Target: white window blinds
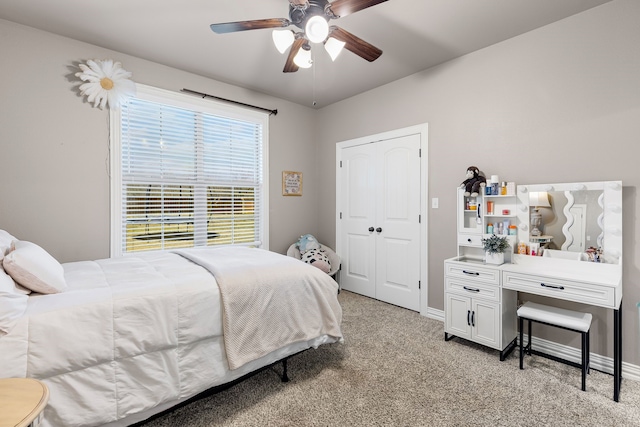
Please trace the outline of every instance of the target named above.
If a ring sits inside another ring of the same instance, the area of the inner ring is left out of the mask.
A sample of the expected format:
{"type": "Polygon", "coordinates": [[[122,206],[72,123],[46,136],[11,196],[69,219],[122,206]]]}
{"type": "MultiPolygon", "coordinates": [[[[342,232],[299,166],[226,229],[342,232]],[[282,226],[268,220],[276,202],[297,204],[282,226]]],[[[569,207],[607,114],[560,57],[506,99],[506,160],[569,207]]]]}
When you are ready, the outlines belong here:
{"type": "Polygon", "coordinates": [[[257,120],[237,114],[226,116],[205,111],[197,105],[189,106],[193,99],[185,98],[176,105],[136,97],[123,104],[119,113],[119,153],[120,199],[115,203],[121,207],[116,214],[120,219],[115,240],[122,254],[131,252],[201,246],[239,244],[260,246],[263,242],[265,230],[264,139],[264,120],[257,120]]]}

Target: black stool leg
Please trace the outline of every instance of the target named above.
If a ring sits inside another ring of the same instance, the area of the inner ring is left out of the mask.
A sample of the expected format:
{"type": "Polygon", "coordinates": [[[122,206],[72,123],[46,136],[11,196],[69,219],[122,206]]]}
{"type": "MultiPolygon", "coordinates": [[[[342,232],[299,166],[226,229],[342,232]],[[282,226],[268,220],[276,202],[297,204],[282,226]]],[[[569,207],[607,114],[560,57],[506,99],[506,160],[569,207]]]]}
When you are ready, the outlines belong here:
{"type": "Polygon", "coordinates": [[[587,358],[586,356],[587,364],[587,374],[590,374],[590,329],[587,333],[587,358]]]}
{"type": "Polygon", "coordinates": [[[519,360],[519,364],[520,370],[523,370],[524,345],[523,338],[523,319],[524,318],[520,317],[518,318],[519,324],[519,331],[520,347],[519,360]]]}
{"type": "Polygon", "coordinates": [[[589,367],[589,331],[585,332],[582,332],[582,391],[586,391],[586,377],[589,367]]]}
{"type": "Polygon", "coordinates": [[[532,323],[531,319],[527,319],[528,321],[528,330],[529,336],[527,348],[527,353],[530,357],[531,353],[532,347],[532,323]]]}

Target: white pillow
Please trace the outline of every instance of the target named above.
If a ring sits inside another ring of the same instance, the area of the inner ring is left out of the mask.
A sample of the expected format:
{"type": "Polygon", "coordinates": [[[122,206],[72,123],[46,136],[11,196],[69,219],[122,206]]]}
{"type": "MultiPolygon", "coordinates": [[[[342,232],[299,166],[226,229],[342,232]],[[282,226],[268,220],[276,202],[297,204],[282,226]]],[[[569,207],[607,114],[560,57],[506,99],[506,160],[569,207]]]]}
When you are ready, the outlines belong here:
{"type": "Polygon", "coordinates": [[[12,249],[5,257],[3,261],[4,270],[19,284],[33,291],[46,294],[56,293],[64,291],[67,287],[64,275],[63,266],[41,247],[34,243],[16,240],[12,245],[12,249]]]}
{"type": "Polygon", "coordinates": [[[8,252],[10,250],[12,242],[18,239],[16,239],[16,238],[6,231],[4,230],[0,230],[0,262],[8,252]]]}
{"type": "Polygon", "coordinates": [[[0,268],[0,336],[9,333],[17,321],[24,313],[27,306],[28,296],[22,293],[17,292],[15,281],[0,268]]]}

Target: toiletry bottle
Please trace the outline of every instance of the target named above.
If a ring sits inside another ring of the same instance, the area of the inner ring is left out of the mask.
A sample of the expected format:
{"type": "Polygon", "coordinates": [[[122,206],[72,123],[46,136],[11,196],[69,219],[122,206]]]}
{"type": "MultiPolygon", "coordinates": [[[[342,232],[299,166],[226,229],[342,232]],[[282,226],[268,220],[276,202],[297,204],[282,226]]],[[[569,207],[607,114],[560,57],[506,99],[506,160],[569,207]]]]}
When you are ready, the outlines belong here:
{"type": "Polygon", "coordinates": [[[507,182],[502,182],[501,186],[501,190],[500,194],[503,195],[507,195],[507,182]]]}
{"type": "Polygon", "coordinates": [[[488,223],[487,228],[487,233],[489,234],[493,234],[493,225],[492,223],[488,223]]]}
{"type": "Polygon", "coordinates": [[[499,176],[497,175],[492,175],[491,178],[491,184],[492,190],[491,195],[499,195],[499,186],[500,188],[499,176]]]}
{"type": "Polygon", "coordinates": [[[518,254],[525,255],[527,254],[527,246],[525,242],[519,242],[518,247],[518,254]]]}

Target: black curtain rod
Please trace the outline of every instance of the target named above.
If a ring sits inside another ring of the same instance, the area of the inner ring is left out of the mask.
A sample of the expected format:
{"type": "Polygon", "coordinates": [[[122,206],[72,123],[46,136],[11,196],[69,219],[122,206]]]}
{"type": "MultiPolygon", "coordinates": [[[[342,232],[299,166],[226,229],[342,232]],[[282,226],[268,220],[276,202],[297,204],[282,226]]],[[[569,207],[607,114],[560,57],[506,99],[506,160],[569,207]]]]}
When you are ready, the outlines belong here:
{"type": "Polygon", "coordinates": [[[199,92],[184,88],[180,91],[200,96],[203,98],[207,98],[207,97],[235,104],[260,110],[269,112],[269,114],[277,115],[278,111],[277,109],[269,109],[240,102],[238,101],[227,99],[199,92]]]}

